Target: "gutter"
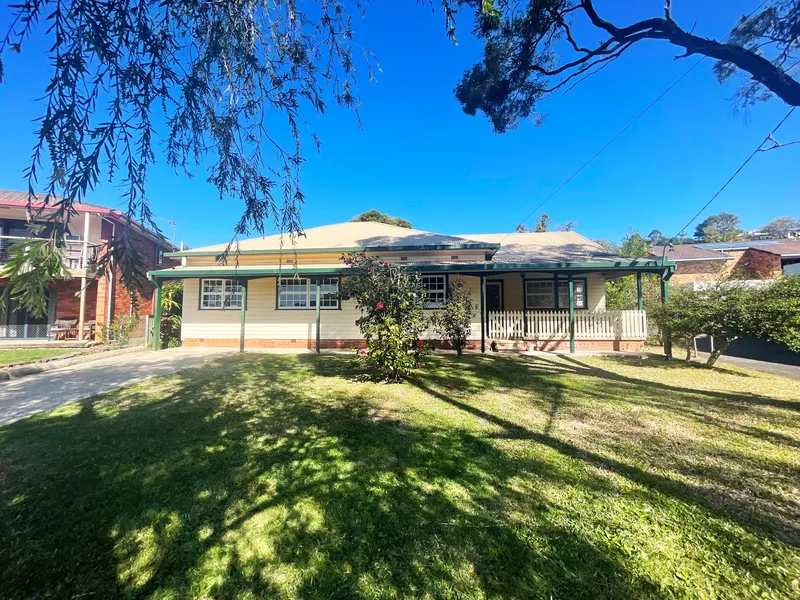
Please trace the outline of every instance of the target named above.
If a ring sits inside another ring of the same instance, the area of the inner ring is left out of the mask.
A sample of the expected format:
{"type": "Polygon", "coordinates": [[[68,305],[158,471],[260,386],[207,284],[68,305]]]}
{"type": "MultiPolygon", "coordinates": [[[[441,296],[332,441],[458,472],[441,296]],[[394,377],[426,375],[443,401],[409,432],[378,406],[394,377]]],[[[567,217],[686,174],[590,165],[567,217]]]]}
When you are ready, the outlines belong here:
{"type": "MultiPolygon", "coordinates": [[[[441,244],[423,245],[381,246],[364,246],[323,248],[281,249],[239,250],[238,251],[230,250],[228,254],[241,255],[266,255],[299,254],[347,252],[360,252],[393,251],[402,252],[406,251],[483,250],[492,250],[496,251],[500,248],[500,244],[492,243],[476,243],[472,244],[443,245],[441,244]]],[[[168,257],[218,257],[223,255],[226,251],[193,251],[192,250],[164,253],[168,257]]]]}
{"type": "MultiPolygon", "coordinates": [[[[670,275],[675,269],[675,263],[671,261],[662,264],[658,261],[632,261],[625,263],[621,262],[567,263],[511,264],[501,264],[425,265],[406,265],[407,270],[422,272],[435,272],[440,271],[465,273],[495,271],[543,271],[562,270],[601,271],[613,269],[656,272],[661,270],[670,275]]],[[[287,271],[278,267],[272,268],[249,268],[211,269],[199,267],[194,269],[190,268],[180,268],[152,271],[148,272],[148,279],[152,281],[157,278],[207,277],[230,275],[239,277],[256,276],[276,276],[285,275],[287,271]]],[[[304,268],[299,266],[291,273],[304,274],[340,274],[349,268],[345,266],[330,268],[304,268]]]]}

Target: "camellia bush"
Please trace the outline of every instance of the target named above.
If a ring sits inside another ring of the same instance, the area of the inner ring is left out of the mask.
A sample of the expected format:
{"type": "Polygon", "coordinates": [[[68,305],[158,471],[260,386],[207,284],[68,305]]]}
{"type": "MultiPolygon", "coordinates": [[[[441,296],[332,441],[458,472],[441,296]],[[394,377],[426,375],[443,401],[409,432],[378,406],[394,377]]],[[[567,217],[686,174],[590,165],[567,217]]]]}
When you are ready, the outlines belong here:
{"type": "MultiPolygon", "coordinates": [[[[708,358],[707,365],[712,366],[732,342],[743,337],[757,337],[784,344],[794,351],[800,352],[800,276],[785,277],[766,287],[752,288],[740,282],[731,281],[722,282],[705,290],[675,289],[668,302],[652,311],[651,317],[658,327],[669,333],[671,338],[684,339],[689,346],[695,336],[703,334],[715,337],[714,349],[708,358]]],[[[690,356],[687,350],[687,361],[690,356]]]]}
{"type": "Polygon", "coordinates": [[[433,315],[432,322],[435,330],[440,337],[449,341],[460,357],[471,332],[471,324],[473,312],[473,305],[470,292],[463,279],[459,276],[450,282],[447,301],[444,307],[433,315]]]}
{"type": "Polygon", "coordinates": [[[357,253],[343,255],[342,260],[351,268],[342,278],[340,295],[343,300],[353,299],[362,315],[355,321],[366,341],[366,359],[380,377],[388,381],[399,381],[408,376],[413,369],[421,366],[421,357],[429,351],[429,346],[420,339],[430,323],[423,313],[425,294],[419,275],[380,259],[357,253]]]}

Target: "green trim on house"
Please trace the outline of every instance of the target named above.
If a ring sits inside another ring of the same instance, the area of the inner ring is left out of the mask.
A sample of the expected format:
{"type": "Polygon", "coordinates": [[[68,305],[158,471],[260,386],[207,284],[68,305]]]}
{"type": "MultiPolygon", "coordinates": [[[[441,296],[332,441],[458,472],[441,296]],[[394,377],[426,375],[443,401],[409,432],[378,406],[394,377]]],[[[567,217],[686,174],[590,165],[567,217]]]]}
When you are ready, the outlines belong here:
{"type": "MultiPolygon", "coordinates": [[[[660,264],[660,261],[632,261],[630,262],[577,262],[525,264],[521,263],[460,264],[438,265],[407,265],[406,268],[413,271],[428,272],[446,271],[465,274],[492,271],[549,271],[558,270],[565,271],[580,269],[590,272],[609,270],[622,270],[645,271],[659,273],[666,279],[675,271],[675,263],[660,264]]],[[[288,274],[309,275],[341,275],[349,267],[344,266],[333,268],[304,268],[300,266],[296,269],[260,268],[239,268],[232,266],[227,269],[183,268],[151,271],[147,274],[149,279],[162,278],[171,278],[178,279],[190,277],[261,276],[284,276],[288,274]]]]}
{"type": "MultiPolygon", "coordinates": [[[[502,246],[498,243],[482,243],[448,245],[444,244],[380,246],[363,246],[323,248],[310,248],[294,249],[290,248],[278,249],[247,250],[229,251],[230,255],[266,255],[331,253],[391,251],[420,251],[443,250],[497,250],[502,246]]],[[[176,252],[164,253],[168,257],[206,257],[211,256],[218,257],[224,255],[223,251],[199,251],[185,250],[176,252]]]]}

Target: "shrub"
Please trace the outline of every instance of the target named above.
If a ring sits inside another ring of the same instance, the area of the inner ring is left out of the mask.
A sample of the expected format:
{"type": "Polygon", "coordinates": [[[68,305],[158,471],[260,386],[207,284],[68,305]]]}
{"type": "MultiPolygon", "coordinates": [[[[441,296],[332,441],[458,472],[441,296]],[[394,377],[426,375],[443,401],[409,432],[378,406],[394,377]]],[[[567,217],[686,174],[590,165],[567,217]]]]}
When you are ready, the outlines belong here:
{"type": "Polygon", "coordinates": [[[126,345],[129,343],[131,334],[138,328],[139,322],[139,317],[132,315],[119,315],[114,318],[108,327],[99,325],[102,340],[106,343],[116,343],[120,345],[126,345]]]}
{"type": "Polygon", "coordinates": [[[341,257],[350,268],[342,279],[340,295],[343,300],[354,299],[361,315],[356,322],[367,344],[366,359],[379,376],[388,381],[398,381],[409,375],[412,370],[419,365],[421,356],[429,351],[429,346],[420,340],[429,323],[423,313],[425,292],[418,275],[398,266],[383,261],[379,258],[351,253],[341,257]]]}
{"type": "Polygon", "coordinates": [[[742,337],[758,337],[785,344],[794,351],[800,351],[800,277],[786,277],[764,288],[750,288],[734,281],[722,282],[708,289],[697,291],[677,288],[667,303],[653,310],[651,315],[658,326],[672,337],[685,339],[689,345],[696,335],[705,334],[717,338],[714,350],[710,355],[707,364],[712,366],[732,342],[742,337]]]}
{"type": "Polygon", "coordinates": [[[461,356],[471,331],[471,323],[473,311],[473,306],[470,292],[462,278],[458,277],[449,284],[448,297],[444,308],[436,312],[433,316],[432,323],[436,332],[444,339],[449,340],[459,356],[461,356]]]}
{"type": "Polygon", "coordinates": [[[181,315],[183,295],[183,281],[164,282],[162,289],[162,314],[160,332],[161,348],[168,348],[177,347],[181,346],[181,331],[182,319],[181,315]]]}

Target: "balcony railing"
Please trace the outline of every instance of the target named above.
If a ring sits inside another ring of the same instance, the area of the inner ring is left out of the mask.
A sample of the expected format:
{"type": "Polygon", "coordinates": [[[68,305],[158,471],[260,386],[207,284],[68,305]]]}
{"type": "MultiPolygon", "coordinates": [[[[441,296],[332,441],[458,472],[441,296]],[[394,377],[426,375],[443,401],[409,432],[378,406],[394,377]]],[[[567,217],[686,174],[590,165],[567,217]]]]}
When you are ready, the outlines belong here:
{"type": "MultiPolygon", "coordinates": [[[[64,261],[68,269],[79,269],[83,268],[83,263],[84,243],[81,241],[71,241],[66,243],[66,245],[63,250],[64,261]]],[[[10,257],[10,249],[12,245],[29,240],[35,240],[38,238],[14,236],[0,236],[0,262],[7,262],[10,257]]],[[[99,244],[88,243],[86,247],[87,254],[86,263],[89,268],[97,262],[99,244]]]]}
{"type": "MultiPolygon", "coordinates": [[[[488,335],[489,339],[512,340],[569,340],[569,314],[565,311],[503,311],[487,313],[488,335]]],[[[575,338],[579,340],[645,340],[647,336],[647,320],[645,311],[634,310],[612,311],[597,311],[575,310],[575,338]]]]}

